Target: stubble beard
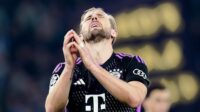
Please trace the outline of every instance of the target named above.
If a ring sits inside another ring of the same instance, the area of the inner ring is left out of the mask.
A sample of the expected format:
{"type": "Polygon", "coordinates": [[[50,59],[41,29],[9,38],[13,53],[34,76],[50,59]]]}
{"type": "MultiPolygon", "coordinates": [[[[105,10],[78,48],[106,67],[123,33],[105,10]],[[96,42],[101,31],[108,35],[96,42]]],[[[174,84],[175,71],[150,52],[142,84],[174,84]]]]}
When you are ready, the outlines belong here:
{"type": "Polygon", "coordinates": [[[109,32],[102,29],[95,29],[91,31],[90,31],[86,33],[87,32],[83,33],[84,40],[87,42],[90,42],[97,43],[105,39],[109,39],[110,37],[110,33],[109,32]]]}

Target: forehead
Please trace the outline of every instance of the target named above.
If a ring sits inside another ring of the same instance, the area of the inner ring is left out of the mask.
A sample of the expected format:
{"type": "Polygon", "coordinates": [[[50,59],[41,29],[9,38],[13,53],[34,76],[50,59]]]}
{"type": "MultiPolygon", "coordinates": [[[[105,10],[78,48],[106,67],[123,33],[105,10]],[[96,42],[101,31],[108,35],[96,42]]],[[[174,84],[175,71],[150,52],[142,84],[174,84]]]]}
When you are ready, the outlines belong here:
{"type": "Polygon", "coordinates": [[[95,10],[90,10],[84,14],[84,18],[85,18],[92,15],[97,14],[107,15],[103,10],[99,9],[93,9],[95,10]]]}
{"type": "Polygon", "coordinates": [[[155,90],[151,93],[151,97],[156,98],[156,97],[163,98],[169,98],[170,96],[170,92],[167,90],[155,90]]]}

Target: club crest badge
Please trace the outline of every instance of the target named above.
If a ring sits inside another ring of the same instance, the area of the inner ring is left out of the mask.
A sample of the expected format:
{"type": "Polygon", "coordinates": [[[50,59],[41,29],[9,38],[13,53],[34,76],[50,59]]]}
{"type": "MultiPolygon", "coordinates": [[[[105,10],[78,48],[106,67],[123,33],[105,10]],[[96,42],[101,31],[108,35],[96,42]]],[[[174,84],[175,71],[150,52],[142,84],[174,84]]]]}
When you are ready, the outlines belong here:
{"type": "Polygon", "coordinates": [[[112,69],[114,70],[109,70],[110,73],[114,76],[118,78],[120,78],[123,71],[119,69],[112,69]]]}

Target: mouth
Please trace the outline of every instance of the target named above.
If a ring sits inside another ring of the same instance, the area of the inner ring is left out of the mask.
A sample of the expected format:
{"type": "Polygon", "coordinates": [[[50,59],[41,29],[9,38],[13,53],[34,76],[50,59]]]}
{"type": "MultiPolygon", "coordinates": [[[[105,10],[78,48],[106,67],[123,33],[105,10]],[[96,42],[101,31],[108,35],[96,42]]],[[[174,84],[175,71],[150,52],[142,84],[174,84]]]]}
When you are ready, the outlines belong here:
{"type": "Polygon", "coordinates": [[[96,22],[91,22],[90,27],[90,28],[94,28],[101,27],[101,24],[99,22],[95,21],[96,22]]]}

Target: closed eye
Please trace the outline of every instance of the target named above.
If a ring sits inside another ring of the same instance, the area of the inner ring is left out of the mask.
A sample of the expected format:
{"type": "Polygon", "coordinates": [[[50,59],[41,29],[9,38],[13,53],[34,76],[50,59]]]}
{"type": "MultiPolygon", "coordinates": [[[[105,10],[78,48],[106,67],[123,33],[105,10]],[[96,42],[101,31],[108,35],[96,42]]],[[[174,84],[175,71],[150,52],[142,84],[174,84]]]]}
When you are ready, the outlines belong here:
{"type": "Polygon", "coordinates": [[[91,15],[89,16],[84,20],[87,21],[89,20],[93,17],[91,15]]]}
{"type": "Polygon", "coordinates": [[[104,15],[100,14],[98,14],[96,15],[100,18],[104,18],[104,15]]]}

